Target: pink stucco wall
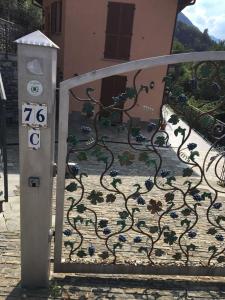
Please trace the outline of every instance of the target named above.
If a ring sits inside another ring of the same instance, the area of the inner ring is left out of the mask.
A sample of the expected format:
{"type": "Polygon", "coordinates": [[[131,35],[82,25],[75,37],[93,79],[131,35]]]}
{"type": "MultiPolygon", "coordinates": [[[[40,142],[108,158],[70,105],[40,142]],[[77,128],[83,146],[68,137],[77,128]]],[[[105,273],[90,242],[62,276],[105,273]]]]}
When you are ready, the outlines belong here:
{"type": "MultiPolygon", "coordinates": [[[[105,0],[63,0],[63,32],[60,36],[55,35],[50,37],[61,47],[59,55],[59,65],[64,75],[64,79],[68,79],[75,74],[81,74],[98,69],[121,63],[121,60],[114,60],[104,59],[105,34],[107,15],[107,6],[109,1],[105,0]]],[[[171,45],[177,10],[177,0],[112,0],[115,2],[132,3],[136,4],[130,60],[133,60],[168,54],[170,53],[171,45]]],[[[143,71],[138,78],[138,84],[148,84],[151,80],[155,81],[155,88],[150,94],[142,96],[137,107],[133,111],[133,115],[147,121],[150,119],[157,119],[159,116],[159,111],[162,99],[164,86],[162,80],[166,73],[167,67],[161,67],[143,71]],[[142,106],[152,106],[154,110],[153,114],[145,110],[142,106]]],[[[98,81],[90,85],[95,88],[95,96],[100,99],[101,81],[98,81]]],[[[77,102],[71,101],[70,110],[81,110],[77,102]]],[[[132,85],[133,74],[128,74],[128,78],[127,87],[132,85]]],[[[84,96],[85,86],[76,90],[78,95],[84,96]]],[[[53,0],[46,0],[43,5],[48,5],[53,0]]]]}

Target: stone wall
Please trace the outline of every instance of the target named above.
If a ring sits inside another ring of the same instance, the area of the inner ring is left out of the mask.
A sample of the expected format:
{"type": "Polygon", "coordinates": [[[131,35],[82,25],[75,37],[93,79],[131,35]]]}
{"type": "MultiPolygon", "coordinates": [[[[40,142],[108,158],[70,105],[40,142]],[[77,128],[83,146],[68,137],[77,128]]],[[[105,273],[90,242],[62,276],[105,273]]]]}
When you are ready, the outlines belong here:
{"type": "Polygon", "coordinates": [[[2,75],[4,85],[7,99],[7,121],[10,123],[17,123],[18,121],[18,98],[17,77],[17,56],[13,55],[9,55],[7,59],[4,55],[0,55],[0,71],[2,75]]]}

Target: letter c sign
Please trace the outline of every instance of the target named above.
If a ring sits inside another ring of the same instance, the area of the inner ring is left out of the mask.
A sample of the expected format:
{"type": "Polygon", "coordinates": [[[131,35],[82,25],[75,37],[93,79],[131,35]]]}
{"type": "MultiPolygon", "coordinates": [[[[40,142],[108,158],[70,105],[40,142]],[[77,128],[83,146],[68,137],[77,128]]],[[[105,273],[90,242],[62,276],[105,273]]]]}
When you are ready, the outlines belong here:
{"type": "Polygon", "coordinates": [[[40,131],[41,130],[32,128],[28,130],[28,147],[33,149],[36,150],[40,148],[40,131]]]}

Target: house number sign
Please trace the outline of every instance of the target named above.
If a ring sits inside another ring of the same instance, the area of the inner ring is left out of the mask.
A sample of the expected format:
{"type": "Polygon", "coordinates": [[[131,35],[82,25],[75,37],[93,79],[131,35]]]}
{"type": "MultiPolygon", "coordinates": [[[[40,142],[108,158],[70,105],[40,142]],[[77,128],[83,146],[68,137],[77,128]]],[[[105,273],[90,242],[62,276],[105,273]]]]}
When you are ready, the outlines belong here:
{"type": "Polygon", "coordinates": [[[22,124],[23,126],[38,127],[47,127],[47,105],[43,104],[23,103],[22,106],[22,124]]]}
{"type": "Polygon", "coordinates": [[[36,128],[30,128],[28,131],[28,147],[34,150],[38,150],[40,147],[40,130],[36,128]]]}

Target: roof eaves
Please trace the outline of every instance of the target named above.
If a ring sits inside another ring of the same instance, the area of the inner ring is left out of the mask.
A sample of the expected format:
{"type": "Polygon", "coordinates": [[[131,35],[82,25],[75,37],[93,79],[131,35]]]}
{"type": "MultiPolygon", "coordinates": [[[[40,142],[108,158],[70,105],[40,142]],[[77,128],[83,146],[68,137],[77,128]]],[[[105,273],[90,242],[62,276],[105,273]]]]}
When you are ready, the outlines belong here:
{"type": "Polygon", "coordinates": [[[186,6],[194,5],[196,2],[196,0],[179,0],[178,5],[178,12],[182,11],[186,6]]]}
{"type": "MultiPolygon", "coordinates": [[[[177,0],[179,1],[178,6],[178,11],[179,11],[183,10],[186,6],[193,5],[195,4],[196,0],[177,0]]],[[[33,4],[35,4],[41,7],[43,6],[43,0],[33,0],[33,4]]]]}

